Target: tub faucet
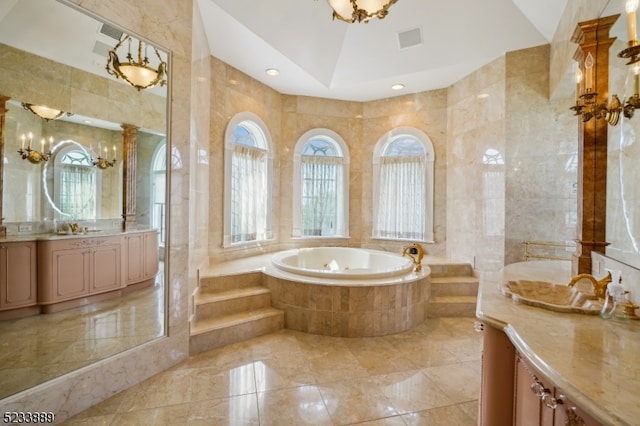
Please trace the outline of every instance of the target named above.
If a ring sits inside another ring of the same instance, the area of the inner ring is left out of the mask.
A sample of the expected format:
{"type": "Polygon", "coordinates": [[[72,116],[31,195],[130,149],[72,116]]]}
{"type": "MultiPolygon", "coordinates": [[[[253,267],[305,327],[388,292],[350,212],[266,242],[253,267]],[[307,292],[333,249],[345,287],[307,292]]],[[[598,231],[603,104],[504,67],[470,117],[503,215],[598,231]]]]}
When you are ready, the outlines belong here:
{"type": "Polygon", "coordinates": [[[572,288],[579,280],[584,279],[588,279],[592,284],[594,293],[598,299],[602,300],[605,298],[605,294],[607,286],[612,280],[611,274],[609,271],[606,276],[599,280],[594,277],[593,275],[584,273],[580,274],[574,276],[567,285],[572,288]]]}
{"type": "Polygon", "coordinates": [[[402,256],[406,256],[411,258],[415,266],[415,271],[419,273],[422,269],[422,260],[425,252],[422,246],[418,243],[414,243],[404,248],[403,247],[402,256]]]}

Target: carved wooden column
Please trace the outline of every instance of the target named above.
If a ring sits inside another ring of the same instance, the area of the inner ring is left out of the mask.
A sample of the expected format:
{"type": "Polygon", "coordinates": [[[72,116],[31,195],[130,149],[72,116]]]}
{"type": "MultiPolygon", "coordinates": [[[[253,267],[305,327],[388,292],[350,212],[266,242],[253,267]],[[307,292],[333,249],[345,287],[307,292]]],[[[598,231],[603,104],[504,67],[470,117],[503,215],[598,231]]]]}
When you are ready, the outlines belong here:
{"type": "Polygon", "coordinates": [[[137,225],[136,220],[136,175],[137,153],[137,137],[138,127],[128,124],[122,124],[123,131],[123,215],[123,230],[135,229],[137,225]]]}
{"type": "Polygon", "coordinates": [[[4,152],[5,142],[6,114],[8,110],[6,106],[6,102],[11,98],[1,95],[0,96],[0,237],[6,237],[6,228],[3,224],[4,217],[3,216],[3,186],[4,152]]]}
{"type": "MultiPolygon", "coordinates": [[[[578,172],[577,247],[572,259],[572,270],[574,274],[592,272],[591,252],[603,253],[606,246],[606,210],[608,121],[602,118],[593,118],[586,122],[579,121],[578,142],[578,172]]],[[[593,68],[593,89],[597,94],[596,103],[607,105],[609,96],[609,49],[615,38],[610,38],[610,30],[619,15],[579,23],[571,39],[580,46],[574,58],[582,64],[590,52],[595,61],[593,68]]]]}

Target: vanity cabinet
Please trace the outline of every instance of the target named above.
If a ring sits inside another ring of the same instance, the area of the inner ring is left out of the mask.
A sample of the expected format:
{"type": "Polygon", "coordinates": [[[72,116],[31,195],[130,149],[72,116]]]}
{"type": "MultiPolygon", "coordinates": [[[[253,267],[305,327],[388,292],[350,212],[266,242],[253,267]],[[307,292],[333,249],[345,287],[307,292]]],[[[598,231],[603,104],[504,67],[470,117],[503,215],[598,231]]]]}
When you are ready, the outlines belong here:
{"type": "Polygon", "coordinates": [[[0,311],[4,311],[19,308],[23,308],[36,305],[37,301],[36,290],[36,254],[37,250],[35,241],[28,241],[26,242],[4,242],[0,243],[0,311]]]}
{"type": "Polygon", "coordinates": [[[150,231],[125,235],[123,238],[125,251],[123,258],[125,286],[147,281],[154,278],[158,272],[159,259],[158,252],[158,235],[157,231],[150,231]]]}
{"type": "Polygon", "coordinates": [[[601,424],[581,408],[577,406],[568,398],[552,382],[533,367],[515,348],[505,333],[491,326],[482,325],[483,341],[482,370],[482,383],[481,387],[479,425],[489,426],[498,425],[531,426],[596,426],[601,424]]]}
{"type": "Polygon", "coordinates": [[[46,306],[62,302],[120,289],[122,285],[121,268],[121,244],[119,236],[94,238],[79,238],[56,240],[40,241],[38,247],[38,267],[40,272],[38,283],[38,301],[45,311],[52,311],[46,306]]]}

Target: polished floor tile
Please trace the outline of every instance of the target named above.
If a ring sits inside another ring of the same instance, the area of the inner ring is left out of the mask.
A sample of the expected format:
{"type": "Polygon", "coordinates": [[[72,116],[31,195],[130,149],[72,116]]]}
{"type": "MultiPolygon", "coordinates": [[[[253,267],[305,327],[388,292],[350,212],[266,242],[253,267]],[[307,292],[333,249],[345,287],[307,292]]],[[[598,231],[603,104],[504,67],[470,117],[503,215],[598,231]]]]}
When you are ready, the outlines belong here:
{"type": "Polygon", "coordinates": [[[163,335],[164,331],[164,276],[162,267],[153,285],[116,298],[58,312],[17,319],[0,321],[0,399],[111,356],[163,335]]]}
{"type": "Polygon", "coordinates": [[[440,318],[430,319],[416,328],[396,335],[372,338],[340,338],[320,336],[285,330],[195,355],[182,363],[143,382],[67,420],[63,425],[231,425],[387,425],[391,426],[422,425],[476,425],[480,382],[481,336],[473,331],[473,318],[440,318]]]}

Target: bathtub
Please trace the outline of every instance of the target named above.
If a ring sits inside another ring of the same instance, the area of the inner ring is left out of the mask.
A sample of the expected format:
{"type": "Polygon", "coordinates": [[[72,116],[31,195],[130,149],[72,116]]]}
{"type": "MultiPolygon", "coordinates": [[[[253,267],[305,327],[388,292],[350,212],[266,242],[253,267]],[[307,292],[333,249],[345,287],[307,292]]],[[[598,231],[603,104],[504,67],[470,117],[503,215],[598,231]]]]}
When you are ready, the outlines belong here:
{"type": "Polygon", "coordinates": [[[263,270],[263,285],[270,290],[272,306],[285,312],[285,328],[309,333],[340,337],[365,337],[389,335],[405,331],[422,323],[427,317],[427,306],[430,284],[430,269],[426,264],[421,272],[414,272],[414,265],[410,259],[394,253],[364,249],[336,247],[321,247],[289,250],[274,254],[270,262],[263,270]]]}
{"type": "Polygon", "coordinates": [[[272,264],[281,270],[292,273],[305,276],[335,279],[374,279],[406,275],[414,269],[413,260],[394,253],[365,249],[341,247],[316,247],[290,250],[278,253],[272,258],[272,264]]]}

